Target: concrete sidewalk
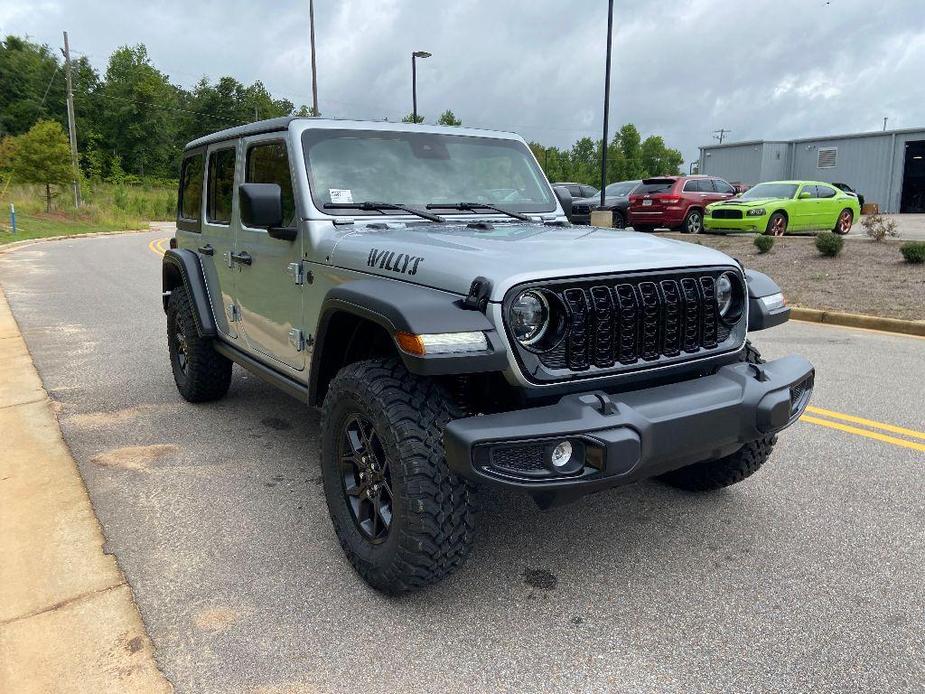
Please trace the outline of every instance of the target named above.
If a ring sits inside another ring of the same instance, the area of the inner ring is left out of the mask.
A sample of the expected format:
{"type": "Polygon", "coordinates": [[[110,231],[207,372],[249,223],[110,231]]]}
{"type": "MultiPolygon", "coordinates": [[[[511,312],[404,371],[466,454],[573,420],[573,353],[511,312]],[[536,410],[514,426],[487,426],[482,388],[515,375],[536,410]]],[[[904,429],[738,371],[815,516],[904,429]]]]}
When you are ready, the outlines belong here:
{"type": "Polygon", "coordinates": [[[155,665],[153,650],[129,588],[113,556],[103,553],[104,538],[77,468],[60,434],[56,417],[3,293],[0,288],[0,439],[3,451],[0,461],[0,692],[172,692],[172,687],[155,665]]]}

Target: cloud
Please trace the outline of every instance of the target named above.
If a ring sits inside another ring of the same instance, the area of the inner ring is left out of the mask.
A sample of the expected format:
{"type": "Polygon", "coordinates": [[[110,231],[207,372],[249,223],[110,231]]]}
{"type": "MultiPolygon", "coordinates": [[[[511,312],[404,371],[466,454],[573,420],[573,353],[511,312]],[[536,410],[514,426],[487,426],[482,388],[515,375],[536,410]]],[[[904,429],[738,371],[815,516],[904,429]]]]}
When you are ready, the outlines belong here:
{"type": "MultiPolygon", "coordinates": [[[[867,0],[694,0],[672,3],[616,3],[611,115],[614,126],[633,121],[644,134],[658,133],[692,160],[718,127],[732,129],[732,139],[784,138],[877,129],[886,115],[894,127],[925,126],[925,104],[915,89],[925,71],[925,17],[920,0],[900,0],[873,5],[867,0]]],[[[468,125],[519,131],[526,138],[563,146],[583,136],[600,137],[606,26],[606,2],[534,0],[459,0],[442,4],[429,0],[315,0],[319,103],[324,115],[397,120],[411,110],[410,53],[428,49],[434,56],[419,63],[419,111],[432,121],[448,107],[468,125]]],[[[5,0],[0,11],[0,30],[59,46],[62,29],[69,29],[72,46],[102,70],[111,51],[122,44],[146,43],[153,61],[176,82],[188,87],[204,76],[232,75],[246,83],[261,79],[271,92],[299,104],[311,102],[307,0],[280,0],[258,3],[242,0],[181,1],[101,0],[91,3],[35,3],[28,0],[5,0]]]]}

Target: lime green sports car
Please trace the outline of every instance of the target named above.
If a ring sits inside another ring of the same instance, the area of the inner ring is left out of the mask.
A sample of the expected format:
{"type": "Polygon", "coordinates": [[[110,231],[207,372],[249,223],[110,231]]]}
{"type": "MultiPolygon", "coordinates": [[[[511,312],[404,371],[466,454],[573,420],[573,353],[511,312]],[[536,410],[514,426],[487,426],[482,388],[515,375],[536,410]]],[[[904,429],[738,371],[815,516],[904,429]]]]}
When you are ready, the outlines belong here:
{"type": "Polygon", "coordinates": [[[737,197],[708,205],[704,219],[705,230],[756,232],[780,236],[788,231],[813,230],[831,230],[840,234],[847,234],[855,221],[861,216],[858,198],[827,183],[808,181],[778,181],[758,184],[737,197]]]}

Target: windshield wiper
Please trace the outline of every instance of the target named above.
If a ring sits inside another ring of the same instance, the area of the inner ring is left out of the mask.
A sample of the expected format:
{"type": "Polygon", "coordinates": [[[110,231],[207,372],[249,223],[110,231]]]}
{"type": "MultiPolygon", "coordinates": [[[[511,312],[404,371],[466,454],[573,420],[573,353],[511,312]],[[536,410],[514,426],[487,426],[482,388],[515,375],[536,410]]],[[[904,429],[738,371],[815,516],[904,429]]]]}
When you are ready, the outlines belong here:
{"type": "Polygon", "coordinates": [[[426,205],[426,209],[451,209],[463,211],[490,210],[524,221],[531,222],[536,221],[524,214],[493,205],[474,202],[460,202],[458,203],[449,203],[445,204],[439,203],[431,203],[426,205]]]}
{"type": "Polygon", "coordinates": [[[367,211],[377,211],[383,214],[385,210],[401,210],[428,220],[433,222],[442,223],[446,221],[443,217],[412,207],[404,205],[400,203],[391,203],[367,201],[355,203],[327,203],[323,204],[323,208],[328,209],[357,209],[367,211]]]}

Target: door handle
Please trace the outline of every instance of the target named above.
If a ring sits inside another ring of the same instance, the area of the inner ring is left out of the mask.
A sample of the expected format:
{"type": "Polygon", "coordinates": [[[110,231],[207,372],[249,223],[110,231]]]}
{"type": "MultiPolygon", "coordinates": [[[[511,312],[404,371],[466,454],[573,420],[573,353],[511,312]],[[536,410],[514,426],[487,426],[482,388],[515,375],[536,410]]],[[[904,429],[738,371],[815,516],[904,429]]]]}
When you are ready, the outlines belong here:
{"type": "Polygon", "coordinates": [[[214,248],[209,243],[204,246],[198,248],[198,252],[203,255],[208,256],[214,256],[214,248]]]}
{"type": "Polygon", "coordinates": [[[231,253],[230,257],[233,263],[234,262],[250,266],[252,263],[252,258],[249,253],[245,251],[240,253],[231,253]]]}

